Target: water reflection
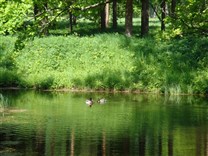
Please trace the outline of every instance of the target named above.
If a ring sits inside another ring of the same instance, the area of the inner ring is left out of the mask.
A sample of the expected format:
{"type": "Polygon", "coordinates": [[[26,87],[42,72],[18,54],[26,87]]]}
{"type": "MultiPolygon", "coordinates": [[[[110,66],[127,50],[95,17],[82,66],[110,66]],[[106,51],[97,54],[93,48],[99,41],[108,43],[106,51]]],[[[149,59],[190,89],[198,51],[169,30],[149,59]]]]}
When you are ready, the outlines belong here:
{"type": "Polygon", "coordinates": [[[0,91],[9,101],[7,110],[0,118],[1,122],[0,127],[0,155],[80,155],[100,155],[104,156],[111,155],[170,155],[208,155],[208,133],[207,129],[208,113],[208,104],[206,99],[193,97],[169,97],[145,95],[121,94],[117,94],[71,93],[53,93],[31,92],[6,92],[0,91]],[[106,97],[108,101],[107,105],[101,105],[95,102],[91,109],[87,108],[84,100],[91,96],[94,100],[100,97],[106,97]],[[26,110],[24,111],[12,111],[10,110],[26,110]]]}

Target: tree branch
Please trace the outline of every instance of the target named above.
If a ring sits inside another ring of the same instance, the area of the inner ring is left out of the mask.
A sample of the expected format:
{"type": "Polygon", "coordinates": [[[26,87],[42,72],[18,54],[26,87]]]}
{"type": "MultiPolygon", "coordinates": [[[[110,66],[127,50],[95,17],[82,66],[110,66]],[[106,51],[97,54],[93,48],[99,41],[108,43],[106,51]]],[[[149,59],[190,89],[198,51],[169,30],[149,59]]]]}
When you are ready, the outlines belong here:
{"type": "Polygon", "coordinates": [[[151,2],[149,3],[153,10],[156,14],[156,15],[161,22],[162,20],[155,8],[151,2]]]}
{"type": "Polygon", "coordinates": [[[111,1],[105,1],[107,2],[103,2],[91,5],[80,9],[82,11],[83,11],[94,8],[107,4],[113,2],[111,1]]]}

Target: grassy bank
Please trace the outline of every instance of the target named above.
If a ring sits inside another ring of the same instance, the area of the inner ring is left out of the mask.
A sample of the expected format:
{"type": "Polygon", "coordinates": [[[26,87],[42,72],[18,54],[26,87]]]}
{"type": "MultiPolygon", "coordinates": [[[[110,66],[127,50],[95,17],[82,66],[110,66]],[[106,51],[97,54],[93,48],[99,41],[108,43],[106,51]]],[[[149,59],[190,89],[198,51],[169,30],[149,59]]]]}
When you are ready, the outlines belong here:
{"type": "Polygon", "coordinates": [[[22,50],[18,52],[13,52],[14,42],[14,37],[1,37],[0,42],[0,49],[1,53],[0,64],[0,87],[13,86],[18,86],[30,88],[49,89],[71,88],[82,89],[111,90],[132,90],[146,91],[169,94],[194,93],[208,93],[208,38],[188,38],[166,41],[156,40],[152,38],[140,39],[142,38],[126,38],[125,36],[117,34],[100,34],[100,35],[80,37],[76,36],[60,37],[51,36],[46,38],[37,38],[33,41],[27,43],[26,47],[22,50]]]}

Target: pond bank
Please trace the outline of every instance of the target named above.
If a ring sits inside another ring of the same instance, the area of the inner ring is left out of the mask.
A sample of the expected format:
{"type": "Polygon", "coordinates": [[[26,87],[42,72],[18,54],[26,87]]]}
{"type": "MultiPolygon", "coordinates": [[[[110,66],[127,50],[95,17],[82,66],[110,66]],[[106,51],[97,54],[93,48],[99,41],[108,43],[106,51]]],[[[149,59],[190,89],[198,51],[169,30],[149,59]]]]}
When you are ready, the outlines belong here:
{"type": "Polygon", "coordinates": [[[188,38],[168,40],[157,40],[153,38],[139,39],[141,38],[126,38],[125,36],[117,34],[103,34],[94,36],[87,37],[67,36],[69,37],[56,36],[52,36],[45,38],[35,38],[35,40],[28,42],[24,49],[18,52],[11,48],[14,43],[11,37],[1,37],[1,43],[6,46],[1,47],[2,55],[0,59],[0,87],[15,86],[19,86],[22,88],[34,88],[44,90],[59,90],[59,88],[86,88],[91,90],[124,91],[147,92],[158,92],[164,94],[208,94],[208,57],[207,53],[208,45],[208,40],[206,37],[202,38],[188,38]]]}
{"type": "Polygon", "coordinates": [[[204,97],[208,97],[208,94],[188,94],[184,93],[176,94],[167,94],[159,92],[152,92],[137,90],[106,90],[102,90],[86,89],[72,89],[68,88],[56,89],[43,89],[27,88],[11,87],[7,87],[3,88],[0,88],[0,92],[1,90],[3,91],[7,90],[7,91],[11,90],[28,91],[34,91],[51,92],[63,92],[80,93],[110,93],[117,94],[115,93],[130,94],[142,94],[157,95],[174,96],[195,96],[204,97]]]}

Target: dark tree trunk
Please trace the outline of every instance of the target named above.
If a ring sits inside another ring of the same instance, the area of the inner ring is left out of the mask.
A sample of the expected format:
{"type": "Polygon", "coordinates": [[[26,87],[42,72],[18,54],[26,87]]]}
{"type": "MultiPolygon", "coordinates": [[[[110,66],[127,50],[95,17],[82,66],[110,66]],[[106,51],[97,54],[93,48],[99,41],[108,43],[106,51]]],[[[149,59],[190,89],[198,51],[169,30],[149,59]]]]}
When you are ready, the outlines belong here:
{"type": "Polygon", "coordinates": [[[148,35],[149,29],[149,0],[141,0],[142,4],[142,11],[141,15],[142,13],[141,20],[141,36],[143,37],[147,35],[148,35]]]}
{"type": "Polygon", "coordinates": [[[100,13],[101,21],[101,30],[105,30],[106,28],[106,23],[105,19],[106,21],[106,16],[105,7],[101,6],[101,15],[100,13]]]}
{"type": "Polygon", "coordinates": [[[117,29],[117,0],[113,0],[113,8],[112,6],[113,10],[113,29],[117,29]]]}
{"type": "Polygon", "coordinates": [[[70,8],[73,3],[69,1],[68,3],[69,13],[69,30],[71,34],[73,31],[73,16],[72,12],[70,8]]]}
{"type": "Polygon", "coordinates": [[[164,31],[165,29],[165,22],[164,22],[166,15],[166,0],[162,0],[161,7],[161,30],[164,31]]]}
{"type": "Polygon", "coordinates": [[[132,35],[133,23],[132,25],[133,11],[133,0],[126,0],[126,9],[125,24],[125,34],[130,37],[132,35]]]}
{"type": "Polygon", "coordinates": [[[76,25],[77,24],[77,20],[76,16],[72,15],[72,19],[73,25],[76,25]]]}
{"type": "Polygon", "coordinates": [[[177,0],[171,0],[171,10],[170,15],[173,19],[175,16],[175,11],[177,0]]]}
{"type": "Polygon", "coordinates": [[[71,11],[69,11],[69,15],[70,25],[70,31],[72,34],[73,30],[73,16],[71,11]]]}
{"type": "Polygon", "coordinates": [[[36,21],[39,11],[38,5],[35,3],[34,4],[34,17],[35,21],[36,21]]]}

